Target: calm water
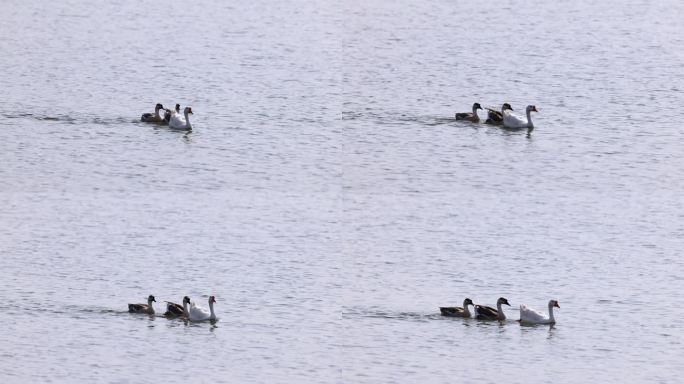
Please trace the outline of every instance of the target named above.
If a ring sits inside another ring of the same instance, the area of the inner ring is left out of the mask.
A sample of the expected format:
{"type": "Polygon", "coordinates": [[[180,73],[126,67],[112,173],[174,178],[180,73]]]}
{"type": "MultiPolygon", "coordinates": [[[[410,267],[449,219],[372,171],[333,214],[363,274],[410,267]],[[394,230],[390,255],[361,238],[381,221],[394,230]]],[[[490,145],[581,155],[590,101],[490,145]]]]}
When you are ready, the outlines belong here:
{"type": "Polygon", "coordinates": [[[250,1],[223,3],[204,1],[167,3],[130,1],[96,4],[73,0],[47,6],[42,1],[10,1],[0,24],[0,141],[0,224],[1,382],[128,382],[353,383],[430,382],[569,383],[678,382],[684,372],[684,329],[681,292],[684,287],[684,144],[680,110],[684,102],[684,2],[643,2],[400,2],[250,1]],[[217,297],[218,324],[196,324],[126,313],[127,302],[142,302],[150,292],[159,300],[180,301],[184,294],[205,305],[209,294],[217,297]],[[492,107],[508,101],[518,110],[531,103],[539,107],[532,136],[451,120],[455,111],[468,111],[475,100],[492,107]],[[439,317],[437,306],[460,304],[465,296],[490,306],[501,295],[513,304],[505,324],[439,317]],[[135,122],[156,103],[192,105],[194,132],[186,134],[135,122]],[[551,297],[560,301],[557,326],[520,327],[516,307],[523,303],[542,310],[551,297]]]}

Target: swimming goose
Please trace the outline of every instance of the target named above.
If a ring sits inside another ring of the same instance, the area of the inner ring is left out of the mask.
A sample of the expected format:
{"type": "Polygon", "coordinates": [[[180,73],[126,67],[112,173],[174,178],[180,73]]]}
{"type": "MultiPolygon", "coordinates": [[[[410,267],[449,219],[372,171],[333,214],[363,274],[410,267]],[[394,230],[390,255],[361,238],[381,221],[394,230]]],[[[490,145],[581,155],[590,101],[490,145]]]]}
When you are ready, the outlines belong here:
{"type": "Polygon", "coordinates": [[[506,317],[502,309],[502,304],[510,305],[505,298],[502,297],[497,300],[497,309],[486,306],[479,305],[475,305],[476,318],[482,320],[498,320],[502,321],[506,319],[506,317]]]}
{"type": "Polygon", "coordinates": [[[171,302],[166,301],[167,305],[167,310],[164,314],[164,316],[169,317],[187,317],[188,309],[187,311],[187,306],[190,301],[189,297],[185,296],[183,299],[183,304],[182,306],[178,304],[171,302]]]}
{"type": "Polygon", "coordinates": [[[208,321],[206,320],[213,321],[217,319],[217,318],[214,312],[213,304],[216,303],[215,296],[210,296],[208,301],[210,310],[210,312],[203,308],[199,307],[192,303],[189,309],[188,318],[190,321],[195,322],[208,321]]]}
{"type": "Polygon", "coordinates": [[[164,121],[167,125],[168,124],[172,115],[172,114],[176,114],[180,113],[180,104],[177,103],[175,106],[175,110],[174,111],[167,109],[165,109],[164,121]]]}
{"type": "Polygon", "coordinates": [[[559,304],[557,300],[549,300],[548,306],[549,314],[547,315],[529,308],[524,305],[520,305],[520,318],[519,322],[525,324],[555,324],[555,319],[553,313],[553,307],[560,308],[559,304]]]}
{"type": "Polygon", "coordinates": [[[472,112],[462,113],[456,113],[455,115],[455,119],[458,120],[465,120],[470,121],[476,123],[480,121],[479,117],[477,113],[477,109],[482,109],[482,108],[479,103],[474,103],[472,107],[472,112]]]}
{"type": "Polygon", "coordinates": [[[471,299],[466,298],[463,303],[463,307],[440,307],[440,311],[442,316],[457,317],[470,318],[471,314],[468,307],[470,305],[474,305],[471,299]]]}
{"type": "Polygon", "coordinates": [[[488,117],[484,124],[499,125],[503,125],[503,117],[505,114],[505,110],[509,110],[513,111],[513,109],[509,103],[504,103],[501,108],[501,112],[490,108],[486,108],[488,112],[488,117]]]}
{"type": "Polygon", "coordinates": [[[143,313],[152,315],[155,313],[154,309],[152,305],[152,302],[156,302],[155,298],[153,295],[149,295],[148,298],[148,303],[146,304],[128,304],[129,312],[132,313],[143,313]]]}
{"type": "Polygon", "coordinates": [[[530,116],[531,112],[538,112],[535,105],[528,105],[526,108],[526,115],[527,121],[523,120],[522,118],[512,114],[506,114],[503,118],[503,124],[504,128],[513,129],[521,129],[528,128],[528,133],[532,131],[534,127],[530,116]]]}
{"type": "Polygon", "coordinates": [[[159,115],[159,111],[165,108],[163,106],[161,103],[157,103],[155,107],[155,112],[153,113],[146,113],[142,114],[140,122],[160,123],[164,121],[162,117],[159,115]]]}
{"type": "Polygon", "coordinates": [[[173,113],[170,118],[169,123],[169,128],[176,129],[191,130],[192,126],[189,119],[189,114],[193,114],[191,106],[184,109],[184,118],[177,113],[173,113]]]}

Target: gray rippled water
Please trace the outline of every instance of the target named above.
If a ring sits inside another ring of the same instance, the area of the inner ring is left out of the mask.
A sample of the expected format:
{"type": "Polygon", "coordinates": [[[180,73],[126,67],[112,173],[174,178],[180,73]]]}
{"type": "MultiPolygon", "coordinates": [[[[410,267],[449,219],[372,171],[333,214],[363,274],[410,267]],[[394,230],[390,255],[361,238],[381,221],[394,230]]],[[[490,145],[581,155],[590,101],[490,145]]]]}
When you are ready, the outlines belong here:
{"type": "Polygon", "coordinates": [[[132,1],[101,4],[72,0],[49,5],[33,0],[6,4],[0,30],[0,141],[0,219],[1,287],[0,380],[4,383],[48,382],[134,382],[349,383],[434,382],[679,382],[684,371],[682,310],[684,223],[684,148],[679,108],[684,103],[682,2],[453,2],[204,1],[163,3],[132,1]],[[218,323],[189,323],[126,313],[127,303],[143,301],[153,293],[160,313],[163,299],[179,302],[184,294],[205,305],[209,295],[217,296],[218,323]],[[454,112],[468,111],[474,101],[496,107],[509,101],[518,112],[530,103],[539,107],[532,135],[452,120],[454,112]],[[506,323],[441,318],[438,306],[459,305],[466,296],[489,306],[501,295],[512,303],[506,323]],[[193,106],[193,132],[177,132],[136,121],[158,102],[193,106]],[[524,303],[541,310],[551,298],[560,300],[556,326],[519,326],[517,306],[524,303]]]}

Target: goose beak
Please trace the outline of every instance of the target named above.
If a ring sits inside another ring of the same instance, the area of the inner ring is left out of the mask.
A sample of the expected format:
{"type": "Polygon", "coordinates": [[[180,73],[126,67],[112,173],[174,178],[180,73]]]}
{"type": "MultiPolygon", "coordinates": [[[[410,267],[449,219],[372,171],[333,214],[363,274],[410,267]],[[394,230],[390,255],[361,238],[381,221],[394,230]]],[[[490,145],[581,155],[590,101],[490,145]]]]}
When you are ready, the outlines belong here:
{"type": "Polygon", "coordinates": [[[554,307],[556,307],[560,309],[560,307],[558,303],[556,302],[554,305],[554,307]]]}

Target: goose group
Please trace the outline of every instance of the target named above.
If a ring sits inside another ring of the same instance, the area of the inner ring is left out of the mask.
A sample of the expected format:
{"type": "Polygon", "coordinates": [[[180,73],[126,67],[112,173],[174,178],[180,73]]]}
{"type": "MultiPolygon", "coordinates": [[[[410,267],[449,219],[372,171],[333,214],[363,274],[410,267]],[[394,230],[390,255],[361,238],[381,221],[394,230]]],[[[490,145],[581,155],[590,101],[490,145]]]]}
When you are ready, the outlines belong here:
{"type": "MultiPolygon", "coordinates": [[[[505,297],[500,297],[496,303],[496,308],[483,305],[476,305],[470,298],[466,298],[463,302],[463,307],[439,307],[442,316],[450,317],[471,318],[479,320],[488,320],[505,321],[507,318],[503,310],[502,305],[511,306],[505,297]],[[474,306],[474,312],[470,313],[469,306],[474,306]]],[[[553,312],[553,308],[560,308],[559,304],[557,300],[550,300],[548,303],[548,315],[532,309],[523,304],[519,308],[519,323],[531,325],[536,324],[555,324],[556,322],[553,312]]]]}
{"type": "Polygon", "coordinates": [[[189,115],[193,114],[192,107],[185,107],[182,114],[180,108],[180,104],[176,104],[174,109],[172,110],[164,108],[163,104],[157,102],[154,113],[143,113],[140,120],[142,122],[151,123],[159,125],[165,125],[172,129],[181,130],[192,130],[192,125],[189,118],[189,115]],[[161,110],[165,111],[163,116],[159,115],[161,110]]]}
{"type": "MultiPolygon", "coordinates": [[[[218,319],[215,313],[213,305],[216,301],[215,296],[211,295],[208,300],[209,309],[204,308],[191,301],[190,296],[184,296],[182,300],[182,305],[173,302],[167,301],[166,311],[163,315],[168,318],[178,318],[192,322],[217,321],[218,319]]],[[[152,303],[156,301],[154,295],[149,295],[147,304],[128,304],[129,313],[155,315],[155,311],[152,303]]]]}
{"type": "MultiPolygon", "coordinates": [[[[505,129],[513,130],[528,129],[528,134],[535,128],[531,118],[531,112],[538,112],[538,111],[535,105],[528,105],[525,110],[526,114],[525,118],[513,114],[514,109],[512,107],[509,103],[503,103],[500,110],[493,108],[487,107],[487,117],[484,123],[490,125],[500,126],[505,129]]],[[[455,119],[467,121],[475,123],[479,123],[480,119],[477,113],[477,109],[483,109],[479,103],[474,103],[472,107],[472,112],[455,113],[455,119]]]]}

